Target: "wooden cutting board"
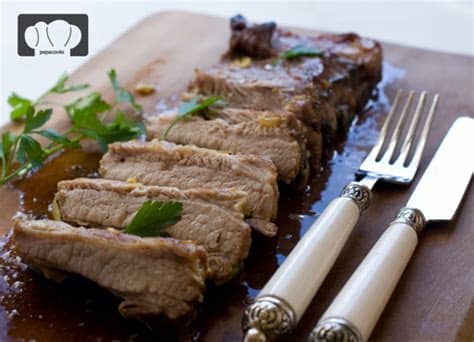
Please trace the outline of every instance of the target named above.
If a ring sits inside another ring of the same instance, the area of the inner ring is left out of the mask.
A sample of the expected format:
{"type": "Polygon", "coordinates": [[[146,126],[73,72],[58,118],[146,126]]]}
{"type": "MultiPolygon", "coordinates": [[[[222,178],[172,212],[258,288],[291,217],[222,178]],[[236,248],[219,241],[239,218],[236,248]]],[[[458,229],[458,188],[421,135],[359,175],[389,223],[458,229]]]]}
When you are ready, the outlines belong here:
{"type": "MultiPolygon", "coordinates": [[[[474,341],[474,236],[473,223],[474,195],[469,188],[454,222],[431,224],[422,235],[416,252],[372,335],[371,341],[474,341]]],[[[105,72],[112,67],[116,69],[122,83],[132,89],[139,81],[158,85],[158,92],[148,97],[138,97],[147,112],[153,112],[163,101],[181,93],[193,76],[193,68],[205,68],[217,62],[227,47],[229,32],[227,19],[180,12],[166,12],[150,15],[73,73],[71,82],[86,82],[110,96],[105,72]]],[[[472,117],[474,113],[474,58],[423,50],[384,43],[384,59],[403,77],[388,86],[387,93],[392,94],[397,87],[440,93],[440,105],[420,168],[423,171],[445,133],[456,118],[463,115],[472,117]]],[[[371,208],[364,213],[336,264],[324,283],[290,340],[304,340],[328,305],[406,200],[419,178],[419,174],[411,188],[381,185],[376,188],[371,208]]],[[[224,340],[240,340],[240,319],[244,306],[243,302],[237,309],[231,308],[201,332],[201,340],[217,341],[224,340]]],[[[0,191],[0,232],[6,232],[10,224],[10,218],[17,209],[19,200],[16,190],[4,186],[0,191]]],[[[342,182],[327,182],[314,201],[322,206],[340,191],[342,182]]],[[[68,125],[63,113],[55,113],[53,126],[59,129],[68,125]]],[[[351,167],[343,169],[342,179],[351,179],[351,167]]],[[[294,244],[295,239],[281,255],[286,255],[294,244]]],[[[16,330],[15,337],[29,337],[16,330]]],[[[365,139],[363,130],[354,138],[365,139]]],[[[327,171],[337,175],[337,167],[327,171]]],[[[230,297],[234,293],[223,292],[230,297]]],[[[68,100],[66,95],[59,100],[68,100]]],[[[472,158],[472,155],[459,158],[472,158]]]]}

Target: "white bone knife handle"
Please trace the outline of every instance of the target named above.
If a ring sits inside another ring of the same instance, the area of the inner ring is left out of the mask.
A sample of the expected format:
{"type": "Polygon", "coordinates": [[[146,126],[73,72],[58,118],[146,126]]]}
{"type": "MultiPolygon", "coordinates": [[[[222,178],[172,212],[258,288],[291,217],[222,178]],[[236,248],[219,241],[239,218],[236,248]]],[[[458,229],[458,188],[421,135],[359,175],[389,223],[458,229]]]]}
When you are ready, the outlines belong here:
{"type": "Polygon", "coordinates": [[[333,265],[358,220],[361,211],[367,207],[370,199],[370,190],[366,186],[355,183],[351,183],[344,188],[342,196],[332,201],[301,239],[259,294],[254,303],[247,308],[243,320],[243,329],[247,332],[245,341],[260,341],[273,338],[291,331],[298,322],[333,265]]]}
{"type": "Polygon", "coordinates": [[[422,213],[418,209],[403,208],[399,213],[396,219],[382,235],[336,297],[310,335],[310,341],[327,341],[328,336],[337,335],[341,337],[341,341],[351,341],[358,342],[367,341],[374,327],[386,305],[410,259],[418,242],[417,233],[421,231],[425,223],[422,213]]]}

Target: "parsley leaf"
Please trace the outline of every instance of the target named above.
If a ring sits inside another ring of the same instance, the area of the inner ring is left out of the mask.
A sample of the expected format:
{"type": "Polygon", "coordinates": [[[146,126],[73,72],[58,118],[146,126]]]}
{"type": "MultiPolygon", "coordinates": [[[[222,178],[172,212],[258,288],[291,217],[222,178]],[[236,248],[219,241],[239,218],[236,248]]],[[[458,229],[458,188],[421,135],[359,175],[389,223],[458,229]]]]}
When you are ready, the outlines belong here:
{"type": "Polygon", "coordinates": [[[208,109],[212,105],[219,101],[223,101],[223,98],[219,96],[211,96],[203,99],[199,96],[197,96],[188,101],[184,101],[180,102],[177,116],[171,123],[167,128],[164,133],[162,139],[166,139],[168,135],[171,130],[179,121],[191,116],[202,112],[208,109]]]}
{"type": "Polygon", "coordinates": [[[290,60],[305,56],[308,57],[318,57],[323,55],[323,52],[317,49],[303,45],[297,45],[279,55],[279,58],[282,59],[290,60]]]}
{"type": "Polygon", "coordinates": [[[119,103],[127,103],[131,104],[136,111],[140,113],[144,110],[143,109],[141,105],[137,103],[134,96],[128,91],[120,87],[120,85],[117,79],[117,77],[115,69],[112,69],[108,72],[108,76],[115,94],[116,98],[119,103]]]}
{"type": "Polygon", "coordinates": [[[26,114],[25,124],[24,129],[24,133],[29,133],[35,129],[40,127],[44,125],[50,118],[52,114],[52,109],[41,110],[36,113],[34,112],[33,107],[30,107],[26,114]]]}
{"type": "Polygon", "coordinates": [[[102,151],[106,152],[109,144],[116,141],[125,141],[137,138],[144,133],[144,128],[142,123],[135,122],[127,119],[123,113],[118,111],[113,122],[106,124],[99,120],[98,114],[102,113],[111,109],[110,105],[104,101],[99,93],[93,93],[88,96],[80,99],[71,104],[66,106],[67,111],[72,119],[73,131],[81,133],[88,137],[97,141],[102,151]]]}
{"type": "Polygon", "coordinates": [[[6,131],[2,134],[2,138],[0,142],[0,158],[2,162],[2,177],[4,177],[7,171],[8,165],[10,161],[11,151],[15,144],[17,137],[14,133],[6,131]]]}
{"type": "Polygon", "coordinates": [[[223,100],[222,97],[216,96],[212,96],[204,99],[202,101],[200,97],[195,97],[189,101],[181,102],[179,106],[178,115],[183,118],[190,116],[193,114],[203,110],[207,108],[217,102],[223,100]]]}
{"type": "Polygon", "coordinates": [[[65,93],[73,91],[78,91],[89,87],[89,84],[80,84],[66,87],[65,84],[69,77],[66,73],[65,73],[60,76],[60,77],[56,83],[49,91],[49,92],[54,93],[65,93]]]}
{"type": "Polygon", "coordinates": [[[18,162],[23,163],[30,162],[33,167],[37,167],[41,166],[46,159],[47,155],[38,141],[28,135],[22,135],[19,144],[17,154],[17,158],[18,162]]]}
{"type": "Polygon", "coordinates": [[[11,106],[12,110],[10,113],[10,118],[15,121],[17,121],[21,119],[25,116],[27,112],[33,105],[32,101],[22,97],[15,93],[13,93],[9,96],[8,100],[8,104],[11,106]]]}
{"type": "Polygon", "coordinates": [[[14,133],[6,131],[2,134],[2,138],[0,144],[0,158],[7,158],[10,153],[10,151],[16,139],[16,135],[14,133]]]}
{"type": "Polygon", "coordinates": [[[71,140],[64,135],[63,135],[52,129],[47,129],[39,131],[35,131],[35,133],[47,138],[53,142],[62,145],[66,147],[75,148],[79,148],[80,146],[81,145],[77,142],[71,140]]]}
{"type": "Polygon", "coordinates": [[[65,106],[67,112],[73,121],[76,120],[81,120],[81,118],[85,118],[93,114],[97,114],[105,112],[111,109],[111,107],[108,103],[103,100],[101,94],[96,92],[94,92],[84,97],[82,97],[71,103],[65,106]]]}
{"type": "Polygon", "coordinates": [[[168,235],[162,230],[167,227],[176,224],[181,218],[183,207],[183,203],[170,201],[169,202],[151,201],[150,200],[145,202],[135,215],[131,222],[124,231],[126,233],[136,235],[143,237],[162,236],[168,235]]]}
{"type": "Polygon", "coordinates": [[[106,152],[109,144],[118,141],[127,141],[132,139],[137,138],[144,134],[145,129],[143,124],[128,120],[122,112],[119,112],[113,122],[107,125],[103,125],[102,129],[96,132],[97,134],[96,139],[102,151],[106,152]]]}

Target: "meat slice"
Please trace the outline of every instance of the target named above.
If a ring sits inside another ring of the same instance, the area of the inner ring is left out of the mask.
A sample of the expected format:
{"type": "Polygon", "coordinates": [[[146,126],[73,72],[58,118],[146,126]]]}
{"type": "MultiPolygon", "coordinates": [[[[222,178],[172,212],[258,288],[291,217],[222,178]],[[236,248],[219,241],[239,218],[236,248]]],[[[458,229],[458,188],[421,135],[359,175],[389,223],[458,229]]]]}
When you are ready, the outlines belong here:
{"type": "MultiPolygon", "coordinates": [[[[274,133],[280,136],[284,136],[292,138],[297,141],[301,151],[302,159],[300,174],[305,172],[305,165],[309,156],[313,158],[310,160],[319,161],[322,153],[322,140],[320,134],[309,127],[295,116],[293,112],[260,110],[228,107],[216,108],[211,107],[209,111],[209,116],[220,118],[232,124],[237,124],[243,122],[257,122],[260,126],[268,128],[279,128],[274,133]]],[[[274,158],[277,160],[282,159],[281,155],[274,158]]],[[[314,166],[320,166],[318,161],[314,166]]]]}
{"type": "Polygon", "coordinates": [[[203,187],[224,193],[245,192],[248,206],[237,208],[247,216],[254,220],[262,220],[263,233],[272,236],[276,234],[276,226],[268,222],[276,216],[278,200],[277,174],[273,163],[265,159],[249,155],[235,155],[187,145],[177,145],[163,141],[154,140],[149,142],[132,141],[116,143],[109,145],[108,153],[104,155],[101,161],[100,173],[104,178],[124,181],[131,178],[146,185],[170,186],[185,190],[203,187]]]}
{"type": "Polygon", "coordinates": [[[47,276],[53,272],[63,271],[80,275],[107,289],[124,300],[119,305],[119,312],[125,317],[139,318],[144,316],[162,314],[172,319],[191,314],[197,303],[203,301],[206,262],[204,249],[192,243],[166,238],[145,238],[99,229],[76,228],[60,221],[44,220],[16,220],[13,230],[13,240],[15,252],[27,263],[40,270],[47,276]]]}
{"type": "Polygon", "coordinates": [[[249,225],[243,220],[243,216],[241,212],[215,204],[222,203],[222,198],[227,199],[235,194],[225,194],[206,189],[182,190],[170,187],[146,186],[138,183],[134,184],[112,180],[79,178],[74,180],[60,182],[53,206],[54,217],[67,222],[86,226],[124,228],[128,225],[144,202],[148,200],[172,201],[180,201],[183,205],[183,211],[181,220],[173,226],[168,227],[166,231],[171,237],[183,240],[190,240],[206,248],[209,277],[218,283],[224,282],[236,275],[242,262],[248,254],[251,242],[251,233],[249,225]]]}
{"type": "MultiPolygon", "coordinates": [[[[256,117],[251,120],[229,121],[224,115],[221,119],[219,110],[213,110],[216,116],[209,120],[196,116],[179,121],[168,133],[166,139],[177,144],[190,144],[206,148],[240,154],[254,155],[269,158],[275,165],[280,179],[285,182],[290,183],[298,176],[306,157],[306,152],[304,140],[299,140],[294,136],[300,133],[290,126],[290,120],[284,115],[266,112],[254,113],[256,117]]],[[[161,139],[164,133],[177,115],[176,111],[171,111],[147,118],[147,132],[149,137],[161,139]]]]}
{"type": "Polygon", "coordinates": [[[226,59],[206,70],[196,69],[195,77],[190,86],[190,91],[205,95],[215,95],[222,96],[229,105],[233,107],[246,108],[258,110],[285,111],[294,113],[296,117],[313,127],[319,127],[320,119],[315,110],[312,95],[315,91],[312,79],[323,71],[324,67],[321,59],[317,58],[306,59],[303,63],[298,63],[299,67],[289,71],[286,63],[274,64],[271,59],[265,60],[253,60],[248,66],[242,67],[237,61],[226,59]]]}

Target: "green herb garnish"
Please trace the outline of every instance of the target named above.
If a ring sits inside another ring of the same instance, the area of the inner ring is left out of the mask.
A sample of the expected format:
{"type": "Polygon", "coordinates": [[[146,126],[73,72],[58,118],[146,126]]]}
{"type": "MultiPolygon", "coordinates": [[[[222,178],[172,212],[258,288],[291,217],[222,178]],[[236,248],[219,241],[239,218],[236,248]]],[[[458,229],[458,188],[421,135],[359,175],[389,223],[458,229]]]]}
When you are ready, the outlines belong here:
{"type": "Polygon", "coordinates": [[[120,87],[119,83],[117,79],[116,70],[112,69],[108,72],[108,76],[115,94],[116,100],[120,103],[130,103],[136,111],[141,113],[143,109],[142,110],[142,106],[137,103],[134,96],[128,91],[120,87]]]}
{"type": "Polygon", "coordinates": [[[8,98],[8,103],[12,109],[10,113],[10,118],[15,121],[19,120],[25,116],[27,112],[32,106],[33,105],[31,101],[25,98],[20,97],[17,93],[12,93],[8,98]]]}
{"type": "Polygon", "coordinates": [[[204,113],[209,107],[219,101],[223,101],[223,98],[218,96],[213,96],[205,98],[199,97],[201,96],[197,96],[188,101],[184,101],[180,102],[177,116],[171,123],[167,128],[164,133],[162,139],[166,139],[171,129],[180,121],[191,116],[204,113]]]}
{"type": "Polygon", "coordinates": [[[65,93],[69,92],[82,90],[89,87],[89,84],[77,84],[79,85],[66,86],[66,83],[69,78],[70,77],[66,74],[62,74],[56,83],[47,93],[65,93]]]}
{"type": "Polygon", "coordinates": [[[106,153],[108,144],[117,141],[127,141],[138,137],[144,133],[144,128],[143,124],[127,119],[122,111],[116,110],[114,120],[108,124],[99,119],[98,115],[109,112],[113,106],[104,101],[99,93],[91,93],[87,97],[81,98],[70,104],[65,106],[66,110],[70,117],[72,122],[72,131],[97,141],[102,151],[106,153]]]}
{"type": "Polygon", "coordinates": [[[281,53],[278,57],[280,59],[292,60],[301,57],[319,57],[323,55],[323,52],[317,49],[303,45],[297,45],[293,47],[286,51],[281,53]]]}
{"type": "Polygon", "coordinates": [[[12,109],[10,113],[10,118],[15,121],[18,121],[25,118],[29,110],[35,110],[35,106],[42,104],[48,104],[44,101],[44,97],[51,93],[60,93],[60,94],[77,91],[87,88],[90,85],[86,84],[80,84],[66,87],[66,82],[68,79],[68,75],[63,73],[58,80],[55,85],[43,94],[35,101],[28,99],[22,97],[15,93],[11,94],[8,99],[8,102],[12,109]]]}
{"type": "Polygon", "coordinates": [[[143,237],[162,236],[169,236],[163,229],[169,226],[176,224],[181,218],[183,208],[183,204],[179,202],[175,202],[171,201],[167,202],[153,201],[150,200],[145,202],[135,215],[131,222],[123,232],[143,237]]]}
{"type": "Polygon", "coordinates": [[[51,108],[41,109],[35,107],[51,104],[45,100],[46,96],[52,93],[63,94],[88,88],[88,84],[67,85],[68,76],[64,74],[60,77],[56,84],[36,100],[26,99],[14,93],[9,96],[8,101],[12,109],[10,114],[11,120],[24,122],[23,131],[17,135],[11,132],[4,132],[1,137],[0,146],[1,173],[0,178],[0,186],[16,177],[23,176],[33,169],[41,167],[46,159],[53,154],[65,148],[79,148],[82,140],[88,138],[96,140],[102,150],[106,152],[108,144],[117,141],[124,141],[139,137],[144,133],[143,123],[132,121],[126,118],[123,112],[115,107],[120,103],[129,103],[136,111],[141,113],[142,108],[128,91],[120,87],[116,77],[116,72],[112,69],[108,74],[115,96],[115,100],[111,105],[103,100],[101,94],[94,92],[82,97],[63,107],[71,119],[71,126],[65,133],[60,133],[52,129],[43,127],[50,119],[53,112],[51,108]],[[112,112],[116,115],[110,123],[106,123],[102,120],[103,116],[112,112]],[[43,147],[36,139],[40,136],[48,139],[49,143],[43,147]]]}

